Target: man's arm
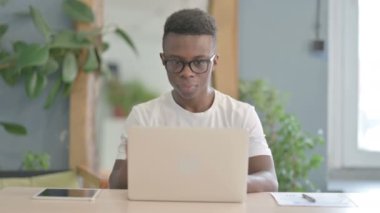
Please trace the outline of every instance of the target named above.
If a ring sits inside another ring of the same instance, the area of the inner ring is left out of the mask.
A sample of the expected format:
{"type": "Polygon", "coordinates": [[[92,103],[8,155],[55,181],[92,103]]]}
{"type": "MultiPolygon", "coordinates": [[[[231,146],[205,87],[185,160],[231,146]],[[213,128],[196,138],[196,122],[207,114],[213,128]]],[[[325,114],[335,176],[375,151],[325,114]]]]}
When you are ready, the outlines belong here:
{"type": "Polygon", "coordinates": [[[127,187],[128,180],[127,182],[127,160],[123,160],[117,159],[119,160],[116,160],[112,171],[109,180],[109,187],[112,189],[127,189],[128,185],[127,187]]]}
{"type": "Polygon", "coordinates": [[[268,155],[261,155],[257,156],[251,157],[249,159],[248,180],[248,184],[247,191],[249,193],[255,192],[274,191],[278,191],[278,183],[273,160],[272,156],[268,155]]]}

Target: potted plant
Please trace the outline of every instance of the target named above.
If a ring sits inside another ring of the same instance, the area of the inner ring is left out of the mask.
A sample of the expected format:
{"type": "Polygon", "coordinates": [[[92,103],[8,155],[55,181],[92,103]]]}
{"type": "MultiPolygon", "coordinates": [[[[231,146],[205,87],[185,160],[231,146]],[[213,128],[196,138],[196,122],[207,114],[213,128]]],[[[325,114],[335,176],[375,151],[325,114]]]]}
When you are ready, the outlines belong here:
{"type": "Polygon", "coordinates": [[[308,176],[311,169],[318,168],[323,160],[322,156],[315,154],[308,155],[318,144],[322,144],[324,140],[322,137],[309,134],[302,129],[300,124],[296,117],[284,111],[284,98],[275,89],[271,87],[263,80],[257,80],[255,81],[241,81],[239,91],[241,100],[253,104],[261,119],[264,131],[268,144],[272,151],[279,183],[279,191],[304,191],[315,190],[314,184],[310,181],[308,176]]]}
{"type": "MultiPolygon", "coordinates": [[[[101,37],[106,33],[114,33],[124,40],[127,45],[136,53],[138,53],[132,41],[126,32],[116,26],[97,27],[84,31],[77,31],[73,29],[67,29],[60,31],[54,31],[47,23],[43,15],[38,9],[31,5],[27,14],[32,18],[25,21],[33,20],[34,25],[44,38],[44,43],[28,43],[24,41],[16,41],[11,44],[12,49],[8,49],[0,47],[0,74],[5,82],[9,85],[12,86],[21,81],[25,81],[25,89],[27,96],[33,99],[40,96],[50,83],[55,83],[49,94],[45,103],[45,108],[49,108],[53,103],[57,95],[62,91],[66,95],[70,94],[71,87],[77,76],[79,70],[83,70],[88,73],[96,72],[101,73],[107,72],[102,65],[101,55],[108,48],[108,44],[102,42],[101,37]],[[53,75],[59,75],[58,79],[53,77],[53,75]]],[[[85,23],[92,24],[95,18],[92,10],[85,4],[78,0],[64,0],[62,7],[64,11],[71,20],[76,23],[85,23]]],[[[0,22],[0,42],[9,28],[14,26],[0,22]]]]}
{"type": "Polygon", "coordinates": [[[125,117],[130,111],[134,105],[150,100],[158,96],[158,94],[153,91],[149,89],[141,82],[136,80],[134,81],[122,82],[116,79],[108,81],[106,85],[107,98],[108,102],[112,108],[113,114],[116,117],[125,117]]]}
{"type": "MultiPolygon", "coordinates": [[[[96,72],[108,74],[107,69],[103,69],[102,65],[101,54],[108,49],[108,44],[101,42],[101,35],[112,32],[121,37],[130,48],[137,54],[137,51],[134,44],[126,32],[120,28],[116,27],[110,27],[94,28],[90,30],[78,32],[74,30],[67,29],[62,31],[53,31],[47,23],[41,12],[36,8],[31,5],[27,14],[28,19],[24,21],[32,20],[35,26],[44,38],[44,43],[28,43],[24,41],[19,41],[13,42],[11,50],[5,48],[2,44],[2,38],[12,26],[6,23],[0,22],[0,75],[9,86],[13,86],[19,82],[24,81],[26,94],[33,99],[39,97],[48,84],[55,82],[52,90],[50,91],[45,103],[45,108],[49,108],[53,103],[57,95],[63,90],[65,95],[70,94],[70,90],[80,68],[89,73],[96,72]],[[51,76],[59,72],[58,79],[51,76]],[[85,58],[78,57],[84,52],[85,58]]],[[[94,12],[85,4],[78,0],[64,0],[62,7],[66,14],[73,22],[84,23],[94,23],[94,12]]],[[[0,124],[6,132],[18,135],[26,135],[27,131],[24,126],[11,122],[0,121],[0,124]]],[[[0,0],[0,6],[5,6],[8,0],[0,0]]]]}
{"type": "MultiPolygon", "coordinates": [[[[30,4],[28,12],[19,18],[23,18],[25,22],[32,22],[43,38],[43,42],[29,42],[21,40],[10,43],[4,39],[10,28],[15,27],[10,23],[5,23],[0,20],[0,75],[6,84],[12,87],[17,84],[24,83],[27,96],[34,99],[40,96],[47,88],[51,88],[45,101],[44,108],[50,108],[58,95],[69,95],[71,91],[71,86],[77,77],[79,70],[89,73],[108,74],[102,64],[102,53],[108,49],[109,45],[101,40],[102,36],[107,33],[114,33],[120,37],[136,54],[137,52],[133,42],[125,31],[115,26],[94,27],[90,29],[79,31],[74,29],[54,30],[50,27],[48,23],[39,9],[30,4]],[[48,87],[49,84],[54,87],[48,87]]],[[[70,20],[75,23],[85,23],[94,26],[95,17],[92,10],[85,4],[79,0],[63,0],[62,9],[70,20]]],[[[47,159],[45,154],[41,154],[26,153],[23,162],[23,170],[43,170],[46,166],[47,159]]],[[[24,126],[11,122],[7,122],[0,119],[0,125],[6,132],[17,135],[27,135],[27,130],[24,126]]],[[[0,6],[5,6],[8,0],[0,0],[0,6]]],[[[26,35],[25,40],[29,40],[28,35],[26,35]]]]}

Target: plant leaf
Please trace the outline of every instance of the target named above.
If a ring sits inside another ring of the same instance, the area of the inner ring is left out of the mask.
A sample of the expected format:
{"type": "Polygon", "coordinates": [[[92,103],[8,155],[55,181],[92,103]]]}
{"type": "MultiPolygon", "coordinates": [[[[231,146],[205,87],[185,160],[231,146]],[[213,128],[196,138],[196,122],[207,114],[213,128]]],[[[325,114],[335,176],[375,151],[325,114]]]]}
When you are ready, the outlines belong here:
{"type": "Polygon", "coordinates": [[[96,49],[94,48],[90,48],[89,50],[88,48],[87,59],[83,68],[84,71],[88,73],[97,70],[99,66],[99,62],[97,57],[96,54],[96,49]]]}
{"type": "Polygon", "coordinates": [[[21,49],[27,48],[27,44],[28,45],[26,42],[22,41],[17,41],[12,44],[12,45],[14,52],[19,52],[23,50],[21,49]]]}
{"type": "Polygon", "coordinates": [[[68,31],[63,31],[53,36],[51,44],[50,43],[50,48],[63,48],[74,49],[87,48],[91,46],[91,42],[83,35],[76,32],[68,31]]]}
{"type": "Polygon", "coordinates": [[[0,0],[0,6],[5,6],[8,2],[10,0],[0,0]]]}
{"type": "Polygon", "coordinates": [[[46,153],[34,153],[30,151],[28,151],[25,155],[25,156],[22,162],[22,169],[25,171],[31,171],[42,170],[46,170],[50,168],[50,155],[46,153]]]}
{"type": "Polygon", "coordinates": [[[67,97],[71,94],[73,83],[67,83],[69,84],[64,84],[64,95],[67,97]]]}
{"type": "Polygon", "coordinates": [[[38,66],[46,64],[47,61],[49,57],[49,51],[48,47],[41,46],[37,44],[31,44],[24,46],[24,45],[17,47],[16,58],[17,56],[16,62],[17,60],[17,68],[20,69],[30,66],[38,66]]]}
{"type": "Polygon", "coordinates": [[[27,135],[27,131],[25,127],[21,125],[13,123],[5,122],[0,122],[0,124],[5,130],[6,131],[11,134],[23,136],[27,135]]]}
{"type": "Polygon", "coordinates": [[[30,74],[26,76],[28,76],[26,84],[27,91],[27,95],[31,98],[35,98],[39,96],[47,85],[47,77],[44,75],[42,75],[37,72],[33,72],[30,74]]]}
{"type": "Polygon", "coordinates": [[[41,94],[43,90],[44,89],[46,88],[48,80],[46,76],[44,75],[38,74],[37,77],[38,75],[37,82],[37,86],[34,94],[34,98],[39,97],[41,94]]]}
{"type": "Polygon", "coordinates": [[[80,1],[76,0],[65,0],[63,3],[63,8],[66,13],[75,21],[81,22],[90,23],[94,21],[94,15],[92,10],[84,3],[80,1]]]}
{"type": "Polygon", "coordinates": [[[54,58],[50,57],[49,58],[47,62],[42,69],[42,72],[40,72],[44,75],[48,75],[57,71],[59,67],[59,64],[58,63],[54,58]]]}
{"type": "Polygon", "coordinates": [[[10,66],[6,66],[6,63],[7,65],[10,61],[10,54],[4,51],[0,51],[0,70],[8,68],[10,66]]]}
{"type": "Polygon", "coordinates": [[[9,53],[8,53],[4,51],[0,51],[0,62],[9,56],[9,53]]]}
{"type": "Polygon", "coordinates": [[[87,38],[96,38],[98,36],[102,35],[102,28],[96,27],[90,29],[89,30],[79,31],[78,34],[83,36],[87,38]]]}
{"type": "Polygon", "coordinates": [[[45,170],[49,169],[50,165],[50,156],[46,153],[42,153],[41,155],[40,153],[37,159],[38,166],[42,169],[45,170]]]}
{"type": "Polygon", "coordinates": [[[34,6],[30,6],[30,13],[33,19],[34,24],[44,36],[46,40],[46,41],[50,41],[52,34],[51,30],[41,13],[38,9],[33,7],[34,6]]]}
{"type": "Polygon", "coordinates": [[[115,32],[116,34],[117,35],[121,37],[128,45],[128,47],[129,45],[137,56],[138,54],[138,52],[132,40],[128,34],[123,30],[120,28],[116,28],[115,32]]]}
{"type": "Polygon", "coordinates": [[[54,85],[52,89],[49,93],[45,103],[44,106],[45,109],[47,109],[51,107],[51,106],[54,102],[60,90],[61,86],[61,81],[59,78],[54,85]]]}
{"type": "Polygon", "coordinates": [[[33,72],[27,75],[27,76],[25,88],[26,88],[26,92],[28,96],[28,97],[32,98],[34,96],[34,92],[37,86],[37,73],[35,72],[33,72]]]}
{"type": "Polygon", "coordinates": [[[74,81],[77,75],[78,71],[77,61],[74,54],[72,52],[68,52],[64,57],[62,67],[62,81],[66,83],[70,83],[74,81]]]}
{"type": "Polygon", "coordinates": [[[7,31],[8,27],[6,24],[5,24],[0,24],[0,40],[7,31]]]}
{"type": "Polygon", "coordinates": [[[110,46],[109,43],[105,42],[102,42],[101,46],[101,50],[104,52],[108,50],[110,46]]]}
{"type": "Polygon", "coordinates": [[[1,69],[0,74],[5,82],[10,86],[13,86],[18,82],[20,75],[18,72],[16,72],[9,68],[8,68],[4,70],[2,70],[1,69]]]}

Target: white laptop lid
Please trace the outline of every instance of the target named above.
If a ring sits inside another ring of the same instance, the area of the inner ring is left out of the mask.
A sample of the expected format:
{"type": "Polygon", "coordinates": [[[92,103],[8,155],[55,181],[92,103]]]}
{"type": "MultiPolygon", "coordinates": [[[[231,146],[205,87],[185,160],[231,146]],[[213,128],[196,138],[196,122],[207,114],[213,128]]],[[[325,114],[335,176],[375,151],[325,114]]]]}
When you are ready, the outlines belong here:
{"type": "Polygon", "coordinates": [[[132,200],[190,201],[221,202],[240,202],[245,199],[247,191],[248,149],[248,136],[247,132],[241,129],[184,128],[152,127],[135,127],[128,130],[128,197],[132,200]]]}

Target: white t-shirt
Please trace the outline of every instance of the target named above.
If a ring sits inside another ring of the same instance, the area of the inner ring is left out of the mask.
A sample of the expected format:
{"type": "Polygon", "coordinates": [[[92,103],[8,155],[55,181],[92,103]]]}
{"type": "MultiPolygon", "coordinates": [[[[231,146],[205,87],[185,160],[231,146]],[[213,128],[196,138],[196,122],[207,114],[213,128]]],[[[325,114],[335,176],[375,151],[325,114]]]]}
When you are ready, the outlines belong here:
{"type": "Polygon", "coordinates": [[[197,127],[220,128],[241,128],[246,130],[249,135],[249,157],[260,155],[271,155],[271,151],[267,144],[260,120],[253,106],[236,100],[229,96],[215,90],[215,97],[212,105],[207,111],[196,113],[191,112],[184,109],[175,102],[170,91],[155,99],[135,106],[131,111],[125,123],[125,126],[121,144],[119,145],[117,159],[126,159],[127,129],[132,126],[145,126],[152,127],[156,126],[175,127],[197,127]]]}

